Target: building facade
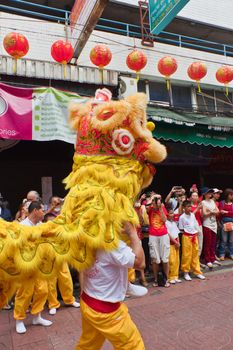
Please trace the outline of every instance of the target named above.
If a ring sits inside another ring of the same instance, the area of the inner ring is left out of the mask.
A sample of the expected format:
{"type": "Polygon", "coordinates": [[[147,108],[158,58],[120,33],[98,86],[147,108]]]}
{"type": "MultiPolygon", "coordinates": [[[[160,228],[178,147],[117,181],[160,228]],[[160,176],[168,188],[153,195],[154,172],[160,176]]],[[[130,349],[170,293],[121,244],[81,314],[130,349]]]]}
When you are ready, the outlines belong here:
{"type": "MultiPolygon", "coordinates": [[[[120,98],[138,91],[143,91],[149,96],[148,115],[156,124],[155,136],[167,145],[169,155],[167,160],[161,165],[154,186],[164,193],[176,183],[189,187],[193,183],[218,187],[232,186],[233,164],[232,150],[233,142],[233,87],[229,85],[229,93],[227,97],[225,87],[216,80],[215,74],[217,69],[223,65],[233,66],[233,24],[232,20],[233,4],[231,0],[218,1],[214,0],[191,0],[179,14],[159,36],[153,38],[154,47],[142,46],[139,8],[138,1],[134,0],[109,1],[94,30],[91,34],[78,60],[73,59],[67,68],[67,74],[65,79],[61,65],[54,63],[50,53],[51,46],[56,40],[67,39],[74,43],[76,38],[72,36],[67,20],[70,14],[68,9],[73,5],[73,1],[47,2],[51,8],[39,7],[41,1],[36,1],[32,4],[26,1],[18,2],[12,0],[0,5],[0,26],[1,58],[0,71],[2,81],[19,86],[39,86],[44,85],[76,92],[82,95],[91,96],[97,87],[104,85],[112,90],[115,98],[120,98]],[[15,75],[13,59],[6,54],[2,45],[4,36],[11,31],[18,31],[25,35],[30,43],[30,50],[25,59],[17,60],[17,71],[15,75]],[[103,82],[98,70],[89,60],[90,49],[98,43],[106,44],[112,52],[113,57],[111,62],[104,71],[103,82]],[[144,52],[149,62],[141,73],[139,82],[137,82],[135,73],[129,70],[126,64],[126,56],[135,47],[144,52]],[[171,92],[167,90],[165,80],[158,71],[157,66],[159,59],[170,54],[177,60],[178,69],[171,79],[171,92]],[[187,74],[188,65],[196,61],[201,61],[207,64],[208,73],[201,83],[201,92],[198,92],[196,83],[190,80],[187,74]],[[171,166],[174,171],[170,172],[171,166]]],[[[27,186],[23,185],[24,166],[30,174],[27,161],[32,160],[27,154],[28,144],[22,142],[0,155],[6,165],[2,182],[6,189],[6,195],[12,200],[17,188],[21,188],[20,197],[27,186]],[[7,184],[9,173],[14,174],[15,165],[22,170],[19,181],[13,188],[7,184]],[[19,152],[23,153],[19,160],[19,152]]],[[[58,183],[64,175],[64,171],[60,171],[59,161],[54,154],[56,141],[35,146],[33,169],[37,169],[36,182],[38,187],[42,176],[53,176],[54,192],[62,191],[58,183]],[[37,155],[38,148],[47,148],[49,152],[41,157],[37,155]],[[54,170],[57,174],[54,178],[54,170]]],[[[59,155],[65,158],[67,153],[71,154],[74,150],[72,145],[61,146],[59,142],[59,155]]],[[[71,160],[63,163],[63,170],[69,172],[71,160]]],[[[33,184],[28,176],[27,180],[32,188],[33,184]]]]}

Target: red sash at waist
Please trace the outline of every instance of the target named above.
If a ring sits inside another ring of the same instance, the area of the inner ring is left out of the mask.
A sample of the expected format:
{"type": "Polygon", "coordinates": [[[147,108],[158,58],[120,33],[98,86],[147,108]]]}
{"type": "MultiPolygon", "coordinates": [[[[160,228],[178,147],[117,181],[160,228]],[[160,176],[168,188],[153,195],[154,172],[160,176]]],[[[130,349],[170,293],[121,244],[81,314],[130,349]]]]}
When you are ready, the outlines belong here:
{"type": "Polygon", "coordinates": [[[81,296],[82,300],[91,308],[97,312],[106,313],[110,313],[115,311],[119,308],[121,303],[119,302],[113,303],[99,300],[92,297],[91,297],[84,292],[83,292],[81,296]]]}
{"type": "Polygon", "coordinates": [[[198,243],[198,239],[196,238],[198,238],[198,234],[197,233],[193,234],[188,233],[184,232],[183,235],[186,236],[190,237],[191,239],[192,244],[194,244],[198,243]]]}

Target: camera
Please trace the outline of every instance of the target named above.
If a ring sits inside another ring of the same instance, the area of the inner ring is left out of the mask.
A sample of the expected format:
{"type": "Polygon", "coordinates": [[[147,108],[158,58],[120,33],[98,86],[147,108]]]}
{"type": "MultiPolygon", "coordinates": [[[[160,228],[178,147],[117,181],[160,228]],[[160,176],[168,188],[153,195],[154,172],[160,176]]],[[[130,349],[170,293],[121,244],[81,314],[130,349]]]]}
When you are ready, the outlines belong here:
{"type": "Polygon", "coordinates": [[[153,197],[153,199],[154,203],[158,204],[159,202],[161,205],[162,199],[160,196],[157,196],[153,197]]]}

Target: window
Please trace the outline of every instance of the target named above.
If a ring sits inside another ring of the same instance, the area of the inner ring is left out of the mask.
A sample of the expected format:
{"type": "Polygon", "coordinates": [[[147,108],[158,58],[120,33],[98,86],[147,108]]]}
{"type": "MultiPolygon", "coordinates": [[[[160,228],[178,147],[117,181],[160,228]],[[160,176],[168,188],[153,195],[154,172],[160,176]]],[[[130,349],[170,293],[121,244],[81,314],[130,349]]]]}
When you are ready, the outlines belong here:
{"type": "Polygon", "coordinates": [[[188,110],[192,110],[191,90],[192,89],[188,87],[176,86],[172,85],[172,90],[173,106],[180,109],[188,110]]]}
{"type": "Polygon", "coordinates": [[[215,102],[214,91],[206,90],[202,90],[201,93],[197,93],[197,107],[199,112],[207,112],[211,113],[215,112],[215,102]]]}
{"type": "Polygon", "coordinates": [[[201,93],[197,93],[197,100],[198,110],[199,112],[220,113],[233,113],[232,93],[229,93],[228,97],[227,95],[226,97],[225,91],[218,91],[202,90],[202,92],[201,93]]]}
{"type": "Polygon", "coordinates": [[[166,82],[162,83],[154,82],[149,82],[150,98],[151,101],[161,102],[165,102],[169,103],[169,95],[168,91],[166,87],[166,82]]]}
{"type": "Polygon", "coordinates": [[[231,94],[230,92],[228,96],[226,96],[225,92],[220,91],[216,91],[215,93],[216,103],[217,112],[222,113],[233,112],[232,96],[232,92],[231,94]]]}

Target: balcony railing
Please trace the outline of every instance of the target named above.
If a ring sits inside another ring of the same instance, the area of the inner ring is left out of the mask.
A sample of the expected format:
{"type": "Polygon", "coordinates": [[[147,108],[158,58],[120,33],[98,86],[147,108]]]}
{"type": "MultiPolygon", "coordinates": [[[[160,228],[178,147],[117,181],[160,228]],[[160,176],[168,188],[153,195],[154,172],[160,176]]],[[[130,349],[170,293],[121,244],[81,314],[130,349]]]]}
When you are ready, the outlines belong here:
{"type": "MultiPolygon", "coordinates": [[[[213,53],[230,57],[233,57],[233,46],[211,41],[196,38],[163,31],[159,36],[154,36],[154,41],[162,43],[202,51],[213,53]]],[[[7,12],[16,13],[20,15],[35,17],[51,21],[55,21],[61,23],[69,23],[70,12],[65,10],[50,7],[22,0],[8,0],[9,5],[0,5],[0,10],[7,12]],[[21,7],[26,7],[25,9],[21,7]]],[[[95,29],[130,37],[141,38],[141,28],[140,26],[118,21],[109,20],[109,19],[100,18],[95,29]]]]}

